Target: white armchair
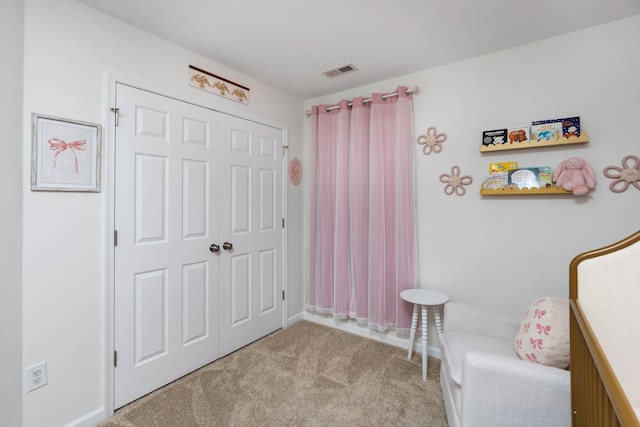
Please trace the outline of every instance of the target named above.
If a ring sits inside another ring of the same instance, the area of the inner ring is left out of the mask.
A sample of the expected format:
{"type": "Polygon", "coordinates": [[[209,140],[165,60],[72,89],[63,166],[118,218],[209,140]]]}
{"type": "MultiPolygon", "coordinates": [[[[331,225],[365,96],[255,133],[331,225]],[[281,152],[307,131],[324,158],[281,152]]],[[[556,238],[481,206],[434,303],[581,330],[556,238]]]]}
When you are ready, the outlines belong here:
{"type": "Polygon", "coordinates": [[[450,427],[553,426],[571,426],[570,371],[521,360],[515,351],[514,342],[520,323],[520,318],[480,307],[451,302],[445,306],[443,334],[439,335],[441,352],[441,385],[448,421],[450,427]]]}

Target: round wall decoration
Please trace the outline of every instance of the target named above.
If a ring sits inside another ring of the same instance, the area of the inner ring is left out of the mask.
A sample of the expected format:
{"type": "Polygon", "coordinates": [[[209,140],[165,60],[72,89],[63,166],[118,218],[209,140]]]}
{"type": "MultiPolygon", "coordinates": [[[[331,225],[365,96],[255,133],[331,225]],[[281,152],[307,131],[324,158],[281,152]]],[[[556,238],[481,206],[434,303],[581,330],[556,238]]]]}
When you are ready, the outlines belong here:
{"type": "Polygon", "coordinates": [[[290,161],[288,169],[289,178],[292,183],[296,186],[301,182],[302,174],[301,162],[298,158],[294,158],[290,161]]]}
{"type": "Polygon", "coordinates": [[[630,184],[640,190],[640,157],[633,155],[627,155],[622,160],[622,167],[611,166],[605,167],[603,172],[605,176],[614,180],[610,185],[610,190],[616,193],[620,193],[626,190],[630,184]],[[631,161],[633,161],[633,166],[631,165],[631,161]]]}
{"type": "Polygon", "coordinates": [[[428,156],[432,152],[437,154],[442,151],[442,143],[446,141],[447,137],[445,133],[437,133],[436,127],[429,127],[425,135],[420,135],[417,139],[417,143],[420,145],[424,145],[423,149],[423,153],[428,156]]]}
{"type": "Polygon", "coordinates": [[[444,191],[446,195],[450,195],[455,194],[459,196],[464,196],[465,192],[464,186],[472,183],[473,181],[472,177],[467,175],[460,177],[460,168],[457,166],[453,166],[451,169],[451,175],[444,173],[440,175],[440,182],[445,183],[444,191]]]}

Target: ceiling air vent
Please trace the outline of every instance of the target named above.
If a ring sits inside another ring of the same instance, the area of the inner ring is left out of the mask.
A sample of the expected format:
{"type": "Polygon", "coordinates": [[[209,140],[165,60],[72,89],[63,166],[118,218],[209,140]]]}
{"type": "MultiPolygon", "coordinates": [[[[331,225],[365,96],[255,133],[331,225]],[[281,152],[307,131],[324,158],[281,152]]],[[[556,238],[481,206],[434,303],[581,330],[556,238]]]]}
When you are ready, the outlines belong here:
{"type": "Polygon", "coordinates": [[[327,77],[331,78],[339,76],[350,72],[357,71],[357,68],[351,64],[347,64],[347,65],[342,66],[328,70],[323,72],[327,77]]]}

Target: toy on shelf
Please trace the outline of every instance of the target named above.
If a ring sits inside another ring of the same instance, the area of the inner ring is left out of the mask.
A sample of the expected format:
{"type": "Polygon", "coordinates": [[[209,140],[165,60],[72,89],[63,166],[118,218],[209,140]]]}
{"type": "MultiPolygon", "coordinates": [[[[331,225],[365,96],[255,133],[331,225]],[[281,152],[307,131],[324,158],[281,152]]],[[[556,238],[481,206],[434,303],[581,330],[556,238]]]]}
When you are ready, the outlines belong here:
{"type": "Polygon", "coordinates": [[[556,184],[556,186],[572,192],[576,195],[585,195],[596,186],[596,176],[595,172],[589,163],[582,159],[577,157],[571,157],[560,164],[553,174],[553,180],[556,184]]]}
{"type": "Polygon", "coordinates": [[[630,184],[640,190],[640,157],[633,155],[627,155],[622,160],[622,168],[614,166],[605,167],[603,172],[605,176],[614,180],[610,185],[610,189],[612,192],[619,193],[623,192],[628,188],[630,184]],[[632,160],[634,161],[634,166],[630,166],[628,162],[632,160]]]}

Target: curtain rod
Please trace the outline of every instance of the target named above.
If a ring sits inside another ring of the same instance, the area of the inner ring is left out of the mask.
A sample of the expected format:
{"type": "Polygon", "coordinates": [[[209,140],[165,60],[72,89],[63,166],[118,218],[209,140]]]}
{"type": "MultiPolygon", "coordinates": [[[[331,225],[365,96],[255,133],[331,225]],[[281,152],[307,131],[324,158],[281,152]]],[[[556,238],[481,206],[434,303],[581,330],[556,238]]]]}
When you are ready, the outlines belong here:
{"type": "MultiPolygon", "coordinates": [[[[408,89],[406,90],[406,94],[410,94],[411,93],[415,94],[419,93],[419,87],[415,85],[412,89],[408,89]]],[[[395,96],[398,96],[398,92],[382,95],[382,99],[384,99],[395,96]]],[[[328,107],[326,109],[327,112],[336,109],[340,108],[339,104],[334,106],[328,107]]],[[[365,104],[370,102],[373,100],[370,98],[362,100],[363,104],[365,104]]],[[[308,110],[306,111],[305,112],[306,116],[311,116],[312,112],[308,110]]],[[[353,104],[354,103],[350,102],[347,104],[350,108],[353,104]]]]}

